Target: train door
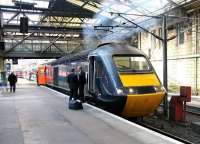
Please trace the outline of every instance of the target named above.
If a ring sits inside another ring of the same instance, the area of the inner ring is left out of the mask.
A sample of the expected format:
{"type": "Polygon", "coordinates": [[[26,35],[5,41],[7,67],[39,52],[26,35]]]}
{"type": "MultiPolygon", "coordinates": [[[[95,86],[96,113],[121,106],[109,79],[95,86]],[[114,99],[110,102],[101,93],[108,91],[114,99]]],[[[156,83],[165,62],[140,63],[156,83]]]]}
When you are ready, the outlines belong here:
{"type": "Polygon", "coordinates": [[[54,73],[53,71],[54,76],[53,77],[54,85],[58,86],[58,67],[56,67],[58,66],[54,67],[54,73]]]}
{"type": "Polygon", "coordinates": [[[46,80],[45,71],[45,69],[46,71],[45,66],[40,66],[38,69],[37,75],[37,79],[38,85],[45,85],[46,84],[46,80]]]}
{"type": "Polygon", "coordinates": [[[89,92],[90,94],[98,96],[100,94],[104,91],[103,87],[102,86],[103,83],[105,83],[106,80],[105,77],[106,76],[105,73],[102,61],[97,57],[91,57],[89,60],[89,92]],[[103,80],[104,82],[102,82],[103,80]]]}
{"type": "Polygon", "coordinates": [[[95,72],[96,74],[95,69],[95,57],[93,56],[89,58],[89,63],[88,78],[88,92],[93,95],[95,94],[95,72]]]}

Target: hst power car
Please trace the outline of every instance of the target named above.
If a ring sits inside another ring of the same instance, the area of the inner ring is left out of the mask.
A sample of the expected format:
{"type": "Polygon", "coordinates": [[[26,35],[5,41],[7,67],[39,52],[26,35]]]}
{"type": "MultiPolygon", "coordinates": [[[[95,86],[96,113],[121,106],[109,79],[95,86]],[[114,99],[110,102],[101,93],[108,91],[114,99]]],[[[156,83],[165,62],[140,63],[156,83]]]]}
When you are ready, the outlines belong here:
{"type": "Polygon", "coordinates": [[[82,66],[86,73],[87,81],[87,85],[86,96],[90,96],[96,103],[108,111],[114,113],[123,117],[139,117],[147,115],[154,112],[161,102],[165,94],[165,91],[153,67],[145,54],[136,48],[128,45],[111,43],[107,43],[99,46],[94,50],[90,51],[86,51],[76,55],[69,57],[64,57],[57,60],[49,64],[48,69],[51,69],[51,72],[46,72],[46,77],[51,77],[46,83],[51,86],[67,90],[69,90],[67,81],[66,80],[69,73],[71,69],[77,66],[82,66]]]}

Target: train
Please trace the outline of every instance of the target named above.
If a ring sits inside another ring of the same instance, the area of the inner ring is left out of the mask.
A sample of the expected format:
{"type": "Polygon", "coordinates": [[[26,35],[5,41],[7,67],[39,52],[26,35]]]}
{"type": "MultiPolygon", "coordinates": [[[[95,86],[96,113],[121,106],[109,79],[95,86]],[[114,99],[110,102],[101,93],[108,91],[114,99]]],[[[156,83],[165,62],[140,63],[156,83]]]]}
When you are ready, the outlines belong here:
{"type": "Polygon", "coordinates": [[[143,52],[136,48],[132,46],[124,44],[114,43],[105,43],[100,45],[93,50],[84,51],[78,54],[71,56],[66,56],[49,63],[38,68],[38,83],[47,85],[53,87],[63,89],[69,91],[67,80],[67,76],[69,75],[72,68],[75,68],[80,65],[86,74],[87,80],[85,95],[87,97],[104,109],[115,114],[119,115],[123,117],[142,117],[154,112],[160,104],[165,96],[166,92],[153,67],[149,59],[143,52]]]}

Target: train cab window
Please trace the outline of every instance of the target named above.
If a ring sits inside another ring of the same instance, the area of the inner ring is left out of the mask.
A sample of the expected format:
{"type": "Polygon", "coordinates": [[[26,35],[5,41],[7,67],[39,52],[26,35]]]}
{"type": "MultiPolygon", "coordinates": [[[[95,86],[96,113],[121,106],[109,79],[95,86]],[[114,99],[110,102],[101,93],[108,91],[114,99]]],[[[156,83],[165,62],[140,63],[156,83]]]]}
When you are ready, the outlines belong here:
{"type": "Polygon", "coordinates": [[[120,72],[148,72],[152,71],[152,69],[149,63],[145,57],[141,56],[114,56],[113,59],[117,69],[120,72]]]}

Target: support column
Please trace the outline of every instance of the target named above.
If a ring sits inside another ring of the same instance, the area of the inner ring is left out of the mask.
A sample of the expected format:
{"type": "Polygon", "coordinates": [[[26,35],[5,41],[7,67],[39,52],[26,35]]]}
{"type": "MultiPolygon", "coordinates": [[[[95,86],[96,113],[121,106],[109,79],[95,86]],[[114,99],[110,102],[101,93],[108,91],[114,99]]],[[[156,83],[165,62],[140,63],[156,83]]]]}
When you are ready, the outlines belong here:
{"type": "MultiPolygon", "coordinates": [[[[2,11],[0,11],[0,42],[3,42],[3,20],[2,17],[3,19],[2,15],[2,11]]],[[[0,55],[0,71],[3,71],[4,69],[4,60],[3,56],[4,55],[0,55]]],[[[2,54],[3,53],[3,49],[1,47],[0,52],[2,54]]]]}
{"type": "MultiPolygon", "coordinates": [[[[166,90],[167,92],[168,90],[168,75],[167,60],[167,26],[166,21],[166,17],[164,14],[163,19],[163,28],[162,26],[163,34],[163,84],[166,90]]],[[[166,94],[164,98],[163,107],[165,116],[168,116],[168,95],[166,94]]]]}
{"type": "MultiPolygon", "coordinates": [[[[195,26],[196,24],[195,30],[196,28],[195,33],[195,38],[196,36],[195,41],[195,54],[197,55],[198,54],[199,44],[199,19],[198,18],[199,14],[198,12],[195,16],[196,20],[195,18],[195,26]]],[[[195,70],[196,68],[195,75],[195,95],[198,95],[198,59],[200,59],[196,57],[195,60],[195,70]]]]}
{"type": "MultiPolygon", "coordinates": [[[[192,54],[194,55],[198,55],[199,53],[199,21],[198,16],[199,16],[198,12],[194,12],[192,18],[193,18],[192,23],[192,54]]],[[[198,92],[198,86],[199,88],[198,83],[198,60],[199,58],[197,57],[193,59],[195,60],[194,62],[194,66],[195,70],[194,77],[195,78],[194,83],[193,92],[195,95],[199,95],[198,92]]]]}
{"type": "Polygon", "coordinates": [[[4,60],[1,56],[0,58],[0,71],[3,71],[4,69],[4,60]]]}

